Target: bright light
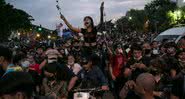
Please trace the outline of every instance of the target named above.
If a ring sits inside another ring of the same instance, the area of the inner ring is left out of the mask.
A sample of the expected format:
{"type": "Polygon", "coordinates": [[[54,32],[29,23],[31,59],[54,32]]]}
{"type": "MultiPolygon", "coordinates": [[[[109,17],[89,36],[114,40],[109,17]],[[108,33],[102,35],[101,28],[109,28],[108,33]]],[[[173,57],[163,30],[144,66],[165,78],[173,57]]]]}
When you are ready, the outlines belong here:
{"type": "Polygon", "coordinates": [[[132,20],[132,17],[129,17],[129,20],[132,20]]]}
{"type": "Polygon", "coordinates": [[[40,37],[40,34],[35,35],[38,37],[40,37]]]}
{"type": "Polygon", "coordinates": [[[48,35],[48,39],[52,38],[50,37],[52,36],[48,35]]]}
{"type": "Polygon", "coordinates": [[[42,28],[40,27],[37,29],[40,31],[42,31],[42,28]]]}
{"type": "Polygon", "coordinates": [[[185,3],[185,0],[183,0],[183,3],[185,3]]]}
{"type": "Polygon", "coordinates": [[[182,19],[183,15],[181,10],[177,10],[173,12],[171,11],[168,12],[168,16],[171,20],[171,24],[175,24],[176,23],[180,20],[182,19]]]}
{"type": "Polygon", "coordinates": [[[18,36],[22,35],[20,34],[22,33],[18,33],[18,36]]]}
{"type": "Polygon", "coordinates": [[[117,28],[117,25],[114,25],[114,28],[117,28]]]}

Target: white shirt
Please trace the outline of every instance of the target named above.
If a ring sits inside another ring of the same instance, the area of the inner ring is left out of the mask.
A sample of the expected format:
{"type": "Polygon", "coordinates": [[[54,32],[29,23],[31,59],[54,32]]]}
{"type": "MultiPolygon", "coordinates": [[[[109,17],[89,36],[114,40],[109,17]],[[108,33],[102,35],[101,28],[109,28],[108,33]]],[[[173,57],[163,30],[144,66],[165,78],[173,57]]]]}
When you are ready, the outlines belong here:
{"type": "MultiPolygon", "coordinates": [[[[78,73],[82,68],[78,63],[75,63],[72,68],[74,74],[77,75],[78,73]]],[[[67,65],[70,70],[71,68],[71,66],[69,65],[67,65]]]]}

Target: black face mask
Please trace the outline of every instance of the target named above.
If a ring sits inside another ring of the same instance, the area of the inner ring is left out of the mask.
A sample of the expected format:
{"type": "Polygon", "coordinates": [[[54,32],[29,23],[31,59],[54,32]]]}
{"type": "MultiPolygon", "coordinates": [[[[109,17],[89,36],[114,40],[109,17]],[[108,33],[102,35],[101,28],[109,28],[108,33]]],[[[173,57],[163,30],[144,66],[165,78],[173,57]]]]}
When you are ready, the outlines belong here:
{"type": "Polygon", "coordinates": [[[50,81],[54,81],[55,79],[55,77],[48,77],[49,82],[50,81]]]}
{"type": "Polygon", "coordinates": [[[145,55],[148,54],[152,53],[151,52],[151,49],[145,49],[145,55]]]}
{"type": "Polygon", "coordinates": [[[79,49],[79,46],[74,46],[75,49],[79,49]]]}

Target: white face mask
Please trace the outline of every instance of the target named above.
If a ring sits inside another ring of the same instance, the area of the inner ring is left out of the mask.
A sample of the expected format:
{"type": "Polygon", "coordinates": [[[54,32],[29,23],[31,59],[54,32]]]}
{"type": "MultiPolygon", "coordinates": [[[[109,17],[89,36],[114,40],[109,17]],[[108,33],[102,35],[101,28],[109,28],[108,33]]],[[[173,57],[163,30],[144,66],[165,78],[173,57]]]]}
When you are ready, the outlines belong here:
{"type": "Polygon", "coordinates": [[[155,55],[159,54],[158,50],[154,49],[153,52],[154,56],[155,55]]]}
{"type": "Polygon", "coordinates": [[[23,61],[22,63],[21,61],[21,66],[27,68],[25,67],[29,67],[30,63],[29,61],[23,61]]]}

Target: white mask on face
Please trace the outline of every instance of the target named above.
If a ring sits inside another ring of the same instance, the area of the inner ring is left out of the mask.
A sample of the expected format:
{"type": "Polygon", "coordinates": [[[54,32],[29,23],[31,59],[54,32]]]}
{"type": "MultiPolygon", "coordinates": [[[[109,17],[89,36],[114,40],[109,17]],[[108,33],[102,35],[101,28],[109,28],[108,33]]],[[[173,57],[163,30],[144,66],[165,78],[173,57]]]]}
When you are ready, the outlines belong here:
{"type": "Polygon", "coordinates": [[[25,67],[29,67],[30,63],[29,61],[23,61],[22,63],[21,61],[21,66],[27,68],[25,67]]]}
{"type": "Polygon", "coordinates": [[[156,49],[155,49],[152,51],[154,55],[160,54],[159,53],[157,49],[156,49]]]}

